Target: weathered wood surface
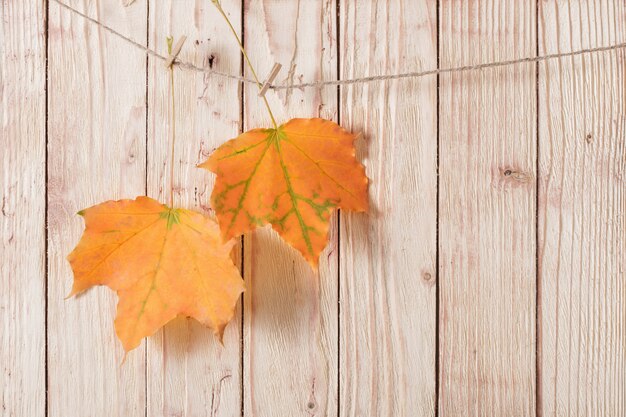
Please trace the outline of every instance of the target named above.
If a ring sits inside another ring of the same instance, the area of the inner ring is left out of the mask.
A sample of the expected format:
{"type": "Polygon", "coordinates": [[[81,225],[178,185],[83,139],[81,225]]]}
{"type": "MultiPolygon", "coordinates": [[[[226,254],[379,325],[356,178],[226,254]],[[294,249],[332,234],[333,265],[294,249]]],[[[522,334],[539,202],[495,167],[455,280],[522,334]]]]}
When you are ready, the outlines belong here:
{"type": "MultiPolygon", "coordinates": [[[[236,136],[240,129],[240,102],[237,84],[201,74],[174,70],[174,100],[175,114],[172,115],[172,94],[171,75],[161,60],[149,58],[148,81],[147,191],[149,196],[169,204],[171,183],[170,173],[173,120],[175,121],[174,177],[172,202],[174,206],[190,208],[209,214],[209,199],[214,179],[206,170],[197,169],[196,165],[204,161],[212,151],[225,140],[236,136]]],[[[241,405],[241,312],[226,329],[223,348],[210,330],[191,319],[179,317],[148,341],[147,411],[149,416],[239,416],[241,405]]],[[[183,34],[187,39],[179,56],[183,60],[225,72],[236,74],[240,72],[240,53],[237,47],[229,47],[218,33],[226,33],[227,27],[209,1],[198,2],[149,0],[149,46],[167,55],[167,37],[172,36],[174,45],[183,34]]],[[[241,7],[233,1],[224,5],[236,27],[240,26],[241,7]]]]}
{"type": "MultiPolygon", "coordinates": [[[[363,135],[356,147],[370,177],[370,215],[342,213],[334,217],[330,241],[316,277],[302,258],[268,229],[247,235],[238,253],[247,288],[235,319],[227,328],[222,348],[209,331],[189,319],[177,318],[122,361],[124,352],[113,331],[116,297],[103,287],[66,301],[73,277],[65,257],[79,239],[83,224],[76,211],[107,199],[146,195],[169,202],[172,126],[170,75],[161,62],[50,0],[0,1],[0,203],[0,285],[0,416],[359,416],[619,416],[626,413],[626,50],[479,71],[375,83],[266,93],[280,124],[291,117],[325,117],[363,135]]],[[[626,5],[622,0],[470,1],[437,0],[221,0],[263,79],[276,61],[283,65],[277,83],[355,77],[488,62],[626,42],[626,5]]],[[[173,204],[208,212],[213,175],[196,167],[216,146],[245,129],[272,125],[255,87],[176,68],[174,84],[176,131],[173,204]]],[[[166,55],[166,36],[187,36],[180,59],[233,74],[249,73],[227,27],[208,0],[63,1],[144,45],[166,55]]]]}
{"type": "MultiPolygon", "coordinates": [[[[338,348],[337,319],[338,304],[337,233],[333,226],[329,245],[322,254],[318,277],[295,250],[283,244],[277,234],[270,229],[260,230],[244,240],[244,267],[246,286],[244,309],[244,416],[286,416],[333,415],[337,412],[338,348]]],[[[303,79],[337,79],[336,6],[333,0],[315,1],[245,0],[244,5],[244,36],[250,59],[257,64],[257,72],[262,79],[270,72],[275,62],[283,63],[283,68],[275,82],[293,83],[303,79]]],[[[297,116],[337,119],[337,88],[328,88],[321,90],[291,90],[267,95],[278,124],[297,116]]],[[[255,86],[247,85],[243,92],[243,128],[272,127],[271,121],[255,86]]]]}
{"type": "MultiPolygon", "coordinates": [[[[441,75],[439,117],[440,156],[439,267],[440,304],[439,327],[440,414],[446,416],[533,416],[535,412],[535,301],[536,105],[535,64],[522,64],[476,72],[441,75]]],[[[447,67],[520,58],[535,55],[535,3],[526,1],[508,0],[485,1],[442,1],[439,42],[441,66],[447,67]]]]}
{"type": "MultiPolygon", "coordinates": [[[[540,412],[546,416],[626,415],[626,100],[626,51],[622,50],[546,63],[539,67],[539,167],[540,171],[538,240],[540,303],[538,322],[540,329],[540,412]]],[[[541,2],[539,13],[539,53],[553,53],[626,41],[626,4],[622,1],[582,0],[541,2]]]]}
{"type": "MultiPolygon", "coordinates": [[[[341,213],[340,244],[340,416],[434,416],[436,406],[436,315],[437,137],[437,78],[429,77],[424,79],[395,81],[343,87],[341,97],[341,122],[348,129],[363,133],[363,137],[357,144],[359,157],[365,162],[367,175],[371,179],[369,190],[372,211],[368,214],[341,213]]],[[[375,74],[396,73],[437,67],[437,12],[434,2],[396,1],[388,2],[368,1],[341,1],[341,78],[352,78],[375,74]]]]}
{"type": "Polygon", "coordinates": [[[46,267],[45,248],[45,199],[46,99],[46,63],[45,8],[43,2],[38,0],[0,3],[0,416],[44,416],[46,396],[45,365],[45,271],[46,267]]]}
{"type": "MultiPolygon", "coordinates": [[[[110,290],[99,288],[70,300],[65,299],[71,288],[72,276],[66,257],[79,240],[84,222],[76,213],[80,210],[107,199],[131,198],[145,193],[146,105],[146,57],[142,52],[53,3],[49,7],[48,54],[48,273],[48,364],[48,412],[50,416],[85,415],[115,415],[137,417],[145,415],[145,349],[141,348],[128,357],[122,367],[123,348],[116,339],[112,319],[115,315],[117,298],[110,290]]],[[[129,9],[111,3],[74,1],[67,3],[141,42],[145,41],[147,21],[145,0],[138,0],[129,9]]]]}

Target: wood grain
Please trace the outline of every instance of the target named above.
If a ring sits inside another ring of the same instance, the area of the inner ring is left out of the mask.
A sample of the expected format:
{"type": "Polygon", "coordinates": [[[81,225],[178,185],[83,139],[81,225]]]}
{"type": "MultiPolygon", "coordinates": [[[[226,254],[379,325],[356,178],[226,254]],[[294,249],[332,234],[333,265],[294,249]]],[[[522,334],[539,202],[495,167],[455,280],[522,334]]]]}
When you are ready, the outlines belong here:
{"type": "MultiPolygon", "coordinates": [[[[364,161],[370,182],[369,190],[371,210],[370,214],[341,213],[340,330],[340,416],[435,416],[436,282],[436,244],[437,188],[436,77],[366,84],[341,88],[341,124],[354,132],[363,131],[364,137],[358,144],[358,157],[364,161]]],[[[341,2],[341,78],[347,78],[430,69],[437,66],[437,19],[435,2],[419,2],[404,0],[386,2],[351,0],[341,2]]]]}
{"type": "MultiPolygon", "coordinates": [[[[540,145],[539,233],[540,311],[540,415],[555,416],[626,415],[626,318],[625,313],[626,296],[626,53],[622,50],[559,60],[541,64],[539,73],[540,145]]],[[[626,4],[619,0],[552,1],[540,2],[540,53],[554,53],[626,42],[626,4]]]]}
{"type": "MultiPolygon", "coordinates": [[[[113,328],[117,297],[104,287],[66,301],[73,275],[65,258],[77,242],[84,227],[77,211],[103,201],[147,194],[166,203],[170,198],[171,90],[169,73],[157,59],[54,3],[41,0],[0,1],[0,334],[0,416],[186,416],[351,416],[621,416],[626,414],[626,84],[626,50],[454,74],[317,89],[269,90],[267,96],[280,124],[293,117],[327,117],[364,136],[357,143],[358,157],[367,165],[372,213],[335,215],[318,277],[300,256],[267,228],[247,235],[234,256],[242,266],[248,290],[221,347],[209,332],[192,320],[177,318],[122,361],[124,353],[113,328]]],[[[626,41],[626,4],[621,0],[439,0],[222,0],[263,80],[276,61],[283,65],[277,83],[369,76],[482,63],[610,45],[626,41]]],[[[255,87],[177,68],[175,72],[176,141],[173,204],[208,213],[213,175],[195,167],[216,147],[242,130],[272,125],[255,87]]],[[[134,40],[166,54],[166,36],[188,36],[181,59],[236,75],[242,71],[241,56],[227,27],[208,0],[62,0],[134,40]]]]}
{"type": "Polygon", "coordinates": [[[42,0],[26,0],[18,2],[1,2],[0,7],[0,141],[1,145],[0,170],[0,377],[2,387],[0,397],[0,416],[44,416],[46,392],[45,369],[45,138],[46,67],[45,8],[42,0]]]}
{"type": "MultiPolygon", "coordinates": [[[[51,2],[49,29],[49,117],[48,216],[49,220],[48,339],[48,416],[145,416],[145,349],[141,347],[130,353],[122,366],[124,351],[116,337],[113,326],[117,297],[109,289],[97,288],[75,298],[64,300],[71,288],[72,274],[66,256],[78,241],[83,229],[83,222],[77,211],[109,199],[132,198],[145,192],[146,61],[145,54],[51,2]]],[[[138,0],[129,7],[124,7],[118,2],[66,1],[71,5],[139,41],[146,40],[146,0],[138,0]]]]}
{"type": "MultiPolygon", "coordinates": [[[[336,225],[332,226],[330,244],[321,257],[318,277],[304,259],[269,229],[260,230],[248,235],[244,243],[246,291],[244,295],[244,416],[285,416],[336,415],[337,405],[337,254],[336,225]]],[[[336,79],[336,6],[334,0],[245,0],[244,21],[246,47],[260,77],[265,78],[276,61],[284,67],[275,81],[282,83],[297,82],[302,79],[336,79]]],[[[270,91],[267,95],[279,124],[293,117],[321,117],[337,120],[336,87],[320,91],[312,90],[270,91]]],[[[244,91],[244,129],[272,126],[255,86],[247,86],[244,91]]]]}
{"type": "MultiPolygon", "coordinates": [[[[440,357],[439,410],[441,416],[535,416],[535,321],[536,257],[535,253],[536,157],[536,85],[534,64],[521,64],[498,69],[442,75],[440,79],[440,216],[439,220],[440,298],[440,357]]],[[[440,43],[440,62],[442,67],[467,65],[533,56],[536,48],[535,2],[511,0],[503,1],[446,1],[441,2],[440,43]]]]}
{"type": "MultiPolygon", "coordinates": [[[[167,325],[148,341],[148,416],[241,416],[241,400],[241,312],[237,311],[235,320],[226,327],[223,347],[211,331],[192,319],[180,317],[167,325]]],[[[215,176],[195,166],[204,161],[212,151],[223,142],[237,135],[240,128],[240,89],[236,82],[175,68],[174,73],[175,122],[176,134],[174,157],[173,206],[197,210],[210,215],[209,200],[215,176]]],[[[234,74],[240,72],[240,51],[230,43],[230,34],[222,18],[209,0],[190,2],[151,0],[149,6],[149,46],[167,55],[166,37],[172,36],[174,45],[183,34],[188,37],[178,58],[196,65],[234,74]]],[[[172,131],[171,97],[172,93],[170,73],[164,66],[162,61],[151,58],[149,62],[148,93],[148,195],[169,204],[171,185],[170,178],[172,131]]],[[[241,11],[238,2],[223,2],[236,28],[240,26],[241,11]]]]}

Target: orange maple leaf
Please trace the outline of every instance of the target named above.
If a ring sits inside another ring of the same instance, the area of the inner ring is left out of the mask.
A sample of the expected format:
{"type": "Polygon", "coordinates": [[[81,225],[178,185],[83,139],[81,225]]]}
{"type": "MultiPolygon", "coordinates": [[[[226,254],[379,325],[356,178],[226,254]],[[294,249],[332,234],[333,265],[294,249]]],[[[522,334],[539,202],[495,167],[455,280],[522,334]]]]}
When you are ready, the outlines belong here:
{"type": "Polygon", "coordinates": [[[227,240],[263,225],[269,224],[290,244],[303,254],[306,259],[316,270],[320,253],[327,244],[330,213],[338,208],[364,212],[368,209],[367,190],[368,181],[363,166],[356,160],[354,145],[355,136],[332,121],[318,119],[293,119],[275,129],[256,129],[246,132],[222,145],[200,166],[218,174],[211,198],[220,226],[223,238],[227,240]]]}
{"type": "Polygon", "coordinates": [[[139,197],[135,200],[109,201],[79,212],[85,218],[85,231],[79,243],[68,257],[74,273],[74,282],[71,296],[96,285],[106,285],[117,292],[119,298],[115,328],[125,350],[130,351],[139,345],[142,338],[149,336],[179,314],[192,317],[212,329],[221,338],[225,325],[233,318],[235,305],[243,289],[243,282],[230,257],[233,241],[223,245],[216,222],[194,211],[170,208],[148,197],[139,197]]]}

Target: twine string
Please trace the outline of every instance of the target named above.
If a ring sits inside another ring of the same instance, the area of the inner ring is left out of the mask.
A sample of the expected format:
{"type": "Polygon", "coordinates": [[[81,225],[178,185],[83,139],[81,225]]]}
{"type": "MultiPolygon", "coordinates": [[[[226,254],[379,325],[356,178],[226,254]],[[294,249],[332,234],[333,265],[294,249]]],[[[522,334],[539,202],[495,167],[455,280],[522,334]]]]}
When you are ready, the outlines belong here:
{"type": "MultiPolygon", "coordinates": [[[[323,80],[294,84],[273,84],[268,88],[278,90],[284,90],[310,88],[321,88],[329,86],[338,86],[412,78],[418,78],[431,75],[472,71],[513,65],[525,63],[536,63],[564,57],[571,57],[593,53],[611,51],[626,48],[626,42],[606,46],[582,49],[563,53],[556,53],[480,64],[446,68],[440,68],[428,70],[394,74],[386,74],[348,79],[332,80],[323,80]]],[[[51,0],[61,7],[83,18],[109,33],[119,38],[159,60],[165,61],[169,58],[124,35],[107,25],[68,5],[59,0],[51,0]]],[[[208,68],[197,66],[191,63],[176,59],[173,64],[183,69],[212,75],[244,83],[256,85],[256,81],[246,77],[227,73],[208,68]]]]}

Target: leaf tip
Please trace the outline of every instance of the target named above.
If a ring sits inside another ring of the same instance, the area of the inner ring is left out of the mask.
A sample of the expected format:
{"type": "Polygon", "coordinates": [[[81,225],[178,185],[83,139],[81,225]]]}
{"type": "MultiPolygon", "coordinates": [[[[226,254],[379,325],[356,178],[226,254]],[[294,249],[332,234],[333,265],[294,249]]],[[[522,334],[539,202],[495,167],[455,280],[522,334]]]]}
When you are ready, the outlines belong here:
{"type": "Polygon", "coordinates": [[[195,166],[198,168],[205,169],[209,171],[213,172],[213,167],[212,158],[212,154],[211,156],[203,162],[200,163],[195,166]]]}
{"type": "Polygon", "coordinates": [[[225,326],[224,324],[218,326],[214,333],[218,340],[218,341],[223,349],[224,346],[223,337],[224,336],[225,326]]]}
{"type": "Polygon", "coordinates": [[[84,291],[84,289],[77,286],[76,282],[75,281],[70,292],[67,296],[65,296],[64,300],[67,300],[74,297],[75,296],[84,291]]]}

